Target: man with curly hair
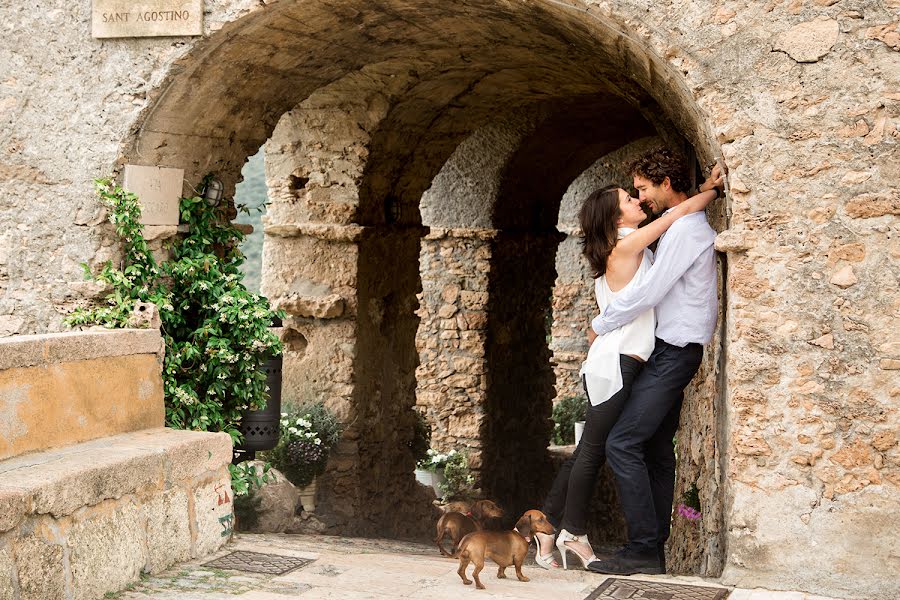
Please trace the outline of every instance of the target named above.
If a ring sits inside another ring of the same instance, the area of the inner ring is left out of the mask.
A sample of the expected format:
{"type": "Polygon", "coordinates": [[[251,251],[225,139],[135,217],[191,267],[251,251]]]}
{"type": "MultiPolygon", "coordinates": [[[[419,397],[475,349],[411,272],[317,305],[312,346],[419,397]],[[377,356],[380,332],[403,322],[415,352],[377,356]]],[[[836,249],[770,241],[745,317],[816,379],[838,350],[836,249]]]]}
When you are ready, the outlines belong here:
{"type": "MultiPolygon", "coordinates": [[[[631,395],[608,437],[606,446],[607,460],[616,477],[619,497],[628,527],[628,543],[613,558],[591,562],[590,570],[610,574],[665,573],[664,545],[669,535],[675,479],[675,459],[672,441],[679,424],[684,389],[699,369],[705,344],[712,339],[717,317],[716,265],[713,244],[716,234],[701,211],[679,218],[660,239],[654,264],[642,281],[624,290],[592,323],[589,340],[625,325],[650,308],[655,308],[657,322],[655,349],[634,382],[631,395]]],[[[660,148],[643,155],[630,166],[640,201],[658,216],[687,200],[690,187],[689,171],[683,158],[668,149],[660,148]]],[[[723,183],[717,166],[704,186],[718,188],[723,183]]]]}

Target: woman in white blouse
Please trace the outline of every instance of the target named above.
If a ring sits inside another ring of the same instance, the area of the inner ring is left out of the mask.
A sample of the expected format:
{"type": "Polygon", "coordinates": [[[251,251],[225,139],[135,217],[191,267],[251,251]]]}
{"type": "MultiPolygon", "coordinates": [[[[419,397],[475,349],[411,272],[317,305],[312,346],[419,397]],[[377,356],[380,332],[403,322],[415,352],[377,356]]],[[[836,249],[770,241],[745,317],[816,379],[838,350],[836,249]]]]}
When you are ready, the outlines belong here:
{"type": "MultiPolygon", "coordinates": [[[[654,348],[655,317],[652,308],[628,324],[594,340],[581,372],[589,401],[584,432],[572,457],[562,466],[545,500],[543,511],[559,532],[555,540],[566,569],[568,552],[573,552],[583,568],[596,559],[587,537],[587,510],[599,470],[604,463],[606,439],[630,394],[631,384],[654,348]]],[[[611,186],[592,193],[584,202],[579,217],[583,234],[583,252],[593,272],[597,302],[601,311],[626,287],[641,280],[652,263],[652,253],[646,248],[656,240],[680,217],[703,210],[719,193],[713,188],[688,199],[644,227],[638,228],[647,217],[638,200],[619,187],[611,186]]],[[[546,569],[558,567],[552,553],[554,536],[536,533],[536,562],[546,569]]],[[[720,186],[717,170],[703,188],[720,186]]]]}

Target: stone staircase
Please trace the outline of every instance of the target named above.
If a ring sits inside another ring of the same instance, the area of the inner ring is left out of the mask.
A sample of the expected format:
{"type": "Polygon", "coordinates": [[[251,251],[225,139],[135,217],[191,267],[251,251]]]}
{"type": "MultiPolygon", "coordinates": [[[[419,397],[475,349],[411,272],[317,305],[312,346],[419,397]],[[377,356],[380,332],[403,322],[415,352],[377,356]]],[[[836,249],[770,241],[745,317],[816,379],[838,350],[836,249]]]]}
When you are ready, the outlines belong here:
{"type": "Polygon", "coordinates": [[[232,455],[229,435],[172,430],[163,427],[164,412],[160,366],[162,343],[158,330],[117,330],[111,331],[21,336],[0,341],[0,600],[91,600],[122,589],[145,573],[159,573],[175,563],[202,557],[219,549],[230,538],[233,518],[228,464],[232,455]]]}

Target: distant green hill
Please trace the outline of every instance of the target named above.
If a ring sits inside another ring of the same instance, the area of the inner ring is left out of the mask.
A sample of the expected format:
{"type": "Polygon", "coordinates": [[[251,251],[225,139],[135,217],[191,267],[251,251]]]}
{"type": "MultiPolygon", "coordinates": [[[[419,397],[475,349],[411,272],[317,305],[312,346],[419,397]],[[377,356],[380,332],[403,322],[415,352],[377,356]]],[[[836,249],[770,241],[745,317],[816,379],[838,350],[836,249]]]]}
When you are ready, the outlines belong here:
{"type": "Polygon", "coordinates": [[[263,153],[262,148],[258,153],[250,158],[242,171],[243,181],[236,186],[235,205],[243,204],[250,210],[250,214],[240,213],[236,219],[238,223],[249,224],[254,227],[254,232],[245,238],[241,248],[247,259],[241,269],[244,274],[244,282],[248,290],[258,293],[260,289],[262,258],[263,235],[261,217],[265,212],[265,205],[267,198],[267,190],[265,178],[263,153]]]}

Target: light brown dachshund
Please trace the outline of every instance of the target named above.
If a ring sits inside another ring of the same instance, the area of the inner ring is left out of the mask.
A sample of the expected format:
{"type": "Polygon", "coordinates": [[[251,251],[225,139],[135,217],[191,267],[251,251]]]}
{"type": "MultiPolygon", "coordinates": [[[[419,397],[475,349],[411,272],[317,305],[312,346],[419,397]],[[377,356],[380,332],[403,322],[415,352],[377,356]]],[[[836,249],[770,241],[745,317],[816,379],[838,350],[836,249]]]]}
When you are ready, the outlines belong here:
{"type": "Polygon", "coordinates": [[[472,584],[466,576],[466,570],[470,562],[475,564],[473,575],[477,589],[485,589],[478,576],[484,567],[485,557],[492,559],[499,566],[497,578],[505,578],[505,568],[511,565],[515,566],[516,575],[519,580],[525,582],[530,581],[522,572],[521,568],[527,554],[532,534],[538,532],[554,535],[555,529],[542,512],[537,510],[529,510],[521,517],[512,531],[478,531],[468,534],[461,540],[458,552],[460,564],[458,573],[465,585],[472,584]]]}
{"type": "Polygon", "coordinates": [[[435,541],[442,555],[456,558],[459,541],[469,533],[487,528],[493,528],[503,515],[503,511],[491,500],[480,500],[469,506],[459,508],[468,508],[467,514],[455,510],[444,513],[437,522],[435,541]],[[452,546],[452,552],[448,553],[443,546],[443,541],[448,534],[451,538],[452,546]]]}
{"type": "Polygon", "coordinates": [[[502,528],[501,520],[504,516],[504,512],[497,504],[490,500],[486,499],[477,501],[472,504],[470,515],[475,522],[479,525],[481,529],[496,530],[502,528]]]}

